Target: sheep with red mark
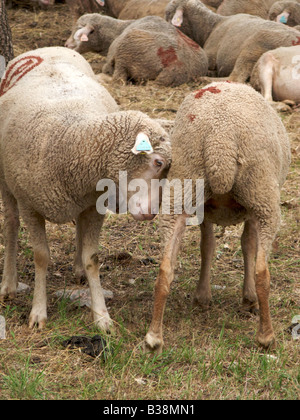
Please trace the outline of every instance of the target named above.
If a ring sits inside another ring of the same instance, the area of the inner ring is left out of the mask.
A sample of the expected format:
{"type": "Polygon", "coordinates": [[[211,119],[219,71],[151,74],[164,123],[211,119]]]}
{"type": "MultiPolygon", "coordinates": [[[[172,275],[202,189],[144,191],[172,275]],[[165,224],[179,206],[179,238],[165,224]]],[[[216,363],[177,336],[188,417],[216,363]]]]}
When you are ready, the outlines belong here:
{"type": "Polygon", "coordinates": [[[139,83],[153,79],[157,84],[168,86],[175,86],[192,81],[207,74],[208,64],[206,54],[200,46],[176,28],[158,16],[150,16],[135,20],[125,21],[95,14],[83,15],[78,21],[76,28],[73,33],[73,43],[68,46],[76,45],[75,50],[81,53],[91,51],[98,52],[103,55],[107,55],[107,60],[102,69],[103,73],[113,76],[113,80],[121,80],[125,82],[132,80],[139,83]]]}
{"type": "MultiPolygon", "coordinates": [[[[172,162],[167,181],[180,180],[182,186],[186,180],[193,180],[192,193],[194,207],[203,207],[203,220],[198,213],[201,232],[201,262],[200,279],[195,292],[194,303],[207,310],[211,300],[210,272],[215,246],[213,224],[226,226],[244,223],[244,229],[241,240],[244,262],[243,310],[255,310],[258,303],[260,320],[257,338],[260,344],[267,347],[273,343],[274,337],[269,308],[270,275],[267,262],[272,243],[280,224],[280,191],[288,172],[290,161],[290,147],[288,135],[278,115],[259,93],[245,84],[218,82],[191,93],[185,98],[177,113],[171,137],[172,149],[172,162]],[[197,195],[196,180],[203,179],[204,191],[201,201],[196,199],[197,195]]],[[[161,264],[155,286],[154,307],[151,325],[145,339],[146,348],[161,352],[163,345],[163,316],[167,299],[174,276],[177,257],[182,244],[187,221],[191,216],[184,205],[185,196],[175,194],[175,189],[164,189],[163,200],[171,203],[170,214],[162,214],[160,223],[163,239],[161,264]]]]}
{"type": "MultiPolygon", "coordinates": [[[[28,52],[17,57],[9,63],[0,87],[0,186],[4,211],[5,255],[0,295],[2,299],[15,296],[17,288],[17,271],[16,266],[19,213],[29,232],[34,254],[35,272],[35,285],[32,308],[29,319],[29,326],[43,328],[47,318],[46,285],[46,274],[49,261],[49,251],[45,229],[45,220],[55,223],[63,223],[76,220],[76,239],[75,272],[76,276],[86,275],[90,286],[93,318],[97,327],[108,330],[112,322],[106,307],[99,279],[98,245],[99,235],[105,216],[105,211],[99,215],[95,204],[105,191],[96,192],[96,186],[101,179],[110,179],[119,189],[119,171],[126,171],[128,181],[143,178],[149,185],[152,179],[159,179],[164,176],[170,164],[171,150],[168,134],[160,125],[139,111],[121,111],[106,89],[98,83],[90,66],[80,54],[62,47],[51,47],[28,52]],[[147,139],[147,153],[141,154],[137,149],[142,139],[147,139]]],[[[128,193],[129,210],[137,220],[149,220],[155,216],[151,211],[151,203],[146,194],[131,202],[132,193],[128,193]]]]}
{"type": "Polygon", "coordinates": [[[300,34],[298,30],[284,25],[280,25],[275,22],[265,20],[259,17],[245,14],[239,14],[232,16],[222,16],[211,11],[199,0],[171,0],[166,9],[166,20],[176,26],[201,46],[207,54],[209,62],[209,70],[216,72],[218,77],[228,77],[230,80],[238,82],[246,82],[250,77],[255,64],[263,53],[271,49],[277,48],[281,46],[293,46],[300,34]]]}

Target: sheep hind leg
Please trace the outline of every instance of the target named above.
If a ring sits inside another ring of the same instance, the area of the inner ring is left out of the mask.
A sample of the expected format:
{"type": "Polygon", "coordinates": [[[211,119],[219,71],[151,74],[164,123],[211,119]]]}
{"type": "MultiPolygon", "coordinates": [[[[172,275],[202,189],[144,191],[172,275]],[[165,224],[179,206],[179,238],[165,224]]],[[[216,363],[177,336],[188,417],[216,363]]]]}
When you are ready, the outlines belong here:
{"type": "Polygon", "coordinates": [[[163,327],[163,318],[166,302],[174,276],[174,271],[177,258],[185,230],[186,224],[186,215],[181,215],[176,218],[177,219],[172,221],[172,228],[170,225],[167,233],[168,237],[164,250],[162,261],[160,267],[158,276],[156,280],[155,287],[154,305],[152,319],[148,332],[145,338],[145,350],[155,351],[158,355],[162,352],[163,344],[162,325],[163,327]]]}
{"type": "Polygon", "coordinates": [[[258,312],[258,308],[256,291],[255,286],[255,260],[257,249],[257,230],[256,221],[252,220],[245,221],[244,230],[241,239],[241,243],[244,260],[244,277],[243,296],[242,311],[247,312],[249,311],[254,313],[258,312]]]}
{"type": "MultiPolygon", "coordinates": [[[[255,285],[259,306],[259,329],[257,333],[257,340],[263,347],[267,348],[275,343],[275,338],[272,325],[269,306],[270,282],[270,275],[268,265],[268,257],[278,228],[280,224],[279,192],[273,203],[269,199],[270,206],[267,213],[259,214],[260,212],[256,214],[258,222],[257,225],[257,249],[255,269],[255,285]]],[[[254,213],[256,212],[254,208],[254,213]]]]}
{"type": "Polygon", "coordinates": [[[246,83],[250,77],[252,73],[254,67],[257,61],[258,61],[262,54],[266,52],[266,48],[265,48],[263,40],[257,39],[251,39],[245,43],[241,52],[236,61],[233,69],[231,73],[228,78],[229,81],[242,83],[246,83]],[[253,51],[253,45],[255,45],[255,51],[253,51]]]}
{"type": "Polygon", "coordinates": [[[91,296],[91,307],[95,325],[101,329],[106,331],[110,330],[112,322],[107,310],[102,289],[101,286],[99,276],[99,262],[98,258],[99,244],[98,246],[100,232],[105,216],[106,215],[101,215],[97,212],[95,207],[90,207],[79,215],[78,219],[77,219],[80,226],[82,237],[82,261],[86,276],[89,284],[91,296]]]}
{"type": "Polygon", "coordinates": [[[35,276],[35,283],[32,308],[29,318],[29,328],[33,328],[36,324],[39,330],[45,328],[47,317],[47,307],[46,284],[46,277],[50,256],[49,250],[46,237],[45,220],[41,215],[33,211],[26,209],[20,209],[21,215],[26,225],[29,232],[31,244],[32,244],[34,254],[35,276]]]}
{"type": "Polygon", "coordinates": [[[4,212],[4,242],[5,246],[4,263],[3,275],[0,293],[0,300],[4,300],[7,295],[11,299],[16,296],[17,284],[17,271],[16,266],[17,246],[17,242],[19,226],[19,214],[17,202],[13,196],[4,188],[2,188],[2,197],[4,212]]]}
{"type": "Polygon", "coordinates": [[[128,73],[127,68],[117,61],[115,64],[115,66],[113,74],[113,81],[116,81],[122,83],[127,84],[128,80],[130,77],[128,73]]]}
{"type": "Polygon", "coordinates": [[[255,280],[256,292],[258,297],[260,318],[259,325],[259,329],[257,335],[257,340],[263,347],[268,348],[275,342],[275,338],[272,325],[270,314],[269,304],[270,282],[270,275],[267,262],[268,247],[264,246],[259,238],[255,270],[255,280]]]}
{"type": "Polygon", "coordinates": [[[264,55],[263,60],[260,66],[259,67],[259,79],[261,87],[261,93],[264,98],[268,101],[272,102],[273,100],[272,92],[273,88],[274,63],[275,59],[273,55],[269,52],[264,55]]]}
{"type": "Polygon", "coordinates": [[[200,278],[197,286],[193,303],[195,305],[200,305],[204,310],[208,309],[211,299],[210,275],[211,271],[211,266],[215,248],[215,238],[213,230],[213,224],[209,222],[204,222],[200,225],[201,231],[201,263],[200,278]]]}

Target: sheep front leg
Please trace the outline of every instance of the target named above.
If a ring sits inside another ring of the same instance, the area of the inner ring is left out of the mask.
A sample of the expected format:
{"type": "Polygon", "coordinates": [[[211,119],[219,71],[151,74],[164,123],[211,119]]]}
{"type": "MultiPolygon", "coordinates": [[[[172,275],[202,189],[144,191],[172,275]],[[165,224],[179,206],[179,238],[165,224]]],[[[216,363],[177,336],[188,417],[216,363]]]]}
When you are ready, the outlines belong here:
{"type": "Polygon", "coordinates": [[[7,296],[11,298],[15,297],[17,288],[17,272],[16,265],[17,243],[19,224],[19,215],[17,203],[14,197],[2,187],[2,198],[4,210],[4,239],[5,249],[4,264],[3,277],[1,285],[0,298],[2,300],[7,296]]]}
{"type": "Polygon", "coordinates": [[[75,278],[78,284],[82,283],[81,282],[85,277],[85,271],[83,266],[82,257],[82,231],[81,227],[80,218],[76,218],[76,247],[74,260],[74,264],[75,278]]]}
{"type": "Polygon", "coordinates": [[[81,231],[82,249],[82,261],[86,276],[89,284],[91,296],[91,307],[95,325],[100,328],[107,331],[110,329],[112,322],[107,310],[99,278],[99,266],[98,253],[99,249],[98,244],[100,231],[105,217],[105,215],[101,215],[97,212],[95,207],[91,207],[80,214],[77,220],[78,226],[77,228],[81,231]]]}
{"type": "Polygon", "coordinates": [[[185,230],[186,226],[186,215],[179,215],[176,220],[172,230],[169,228],[171,230],[169,238],[166,242],[163,254],[163,256],[155,286],[154,306],[153,310],[152,321],[148,332],[145,338],[145,348],[158,353],[159,354],[162,352],[163,344],[162,328],[164,311],[166,302],[174,276],[174,271],[177,258],[185,230]]]}
{"type": "Polygon", "coordinates": [[[36,324],[39,330],[45,328],[47,317],[47,307],[46,284],[46,276],[50,255],[46,237],[45,220],[41,215],[32,210],[25,209],[20,209],[21,215],[28,229],[34,253],[35,275],[35,283],[32,309],[29,318],[29,327],[33,328],[36,324]]]}
{"type": "Polygon", "coordinates": [[[211,271],[211,266],[215,248],[215,239],[213,229],[213,224],[209,222],[204,221],[200,226],[201,230],[201,263],[200,278],[196,290],[194,300],[194,305],[198,304],[204,308],[202,309],[208,309],[211,299],[210,275],[211,271]]]}

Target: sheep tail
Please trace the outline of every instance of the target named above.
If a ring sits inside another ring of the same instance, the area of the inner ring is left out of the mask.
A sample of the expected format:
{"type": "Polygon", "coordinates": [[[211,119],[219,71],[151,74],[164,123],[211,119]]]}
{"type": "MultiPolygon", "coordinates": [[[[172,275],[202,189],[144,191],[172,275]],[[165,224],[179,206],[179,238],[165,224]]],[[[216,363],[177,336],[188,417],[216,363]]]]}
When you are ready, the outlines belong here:
{"type": "Polygon", "coordinates": [[[234,184],[237,171],[237,161],[238,155],[237,142],[227,136],[226,138],[220,141],[215,136],[210,142],[207,138],[206,146],[204,150],[204,155],[206,176],[211,189],[214,194],[225,194],[231,191],[234,184]]]}

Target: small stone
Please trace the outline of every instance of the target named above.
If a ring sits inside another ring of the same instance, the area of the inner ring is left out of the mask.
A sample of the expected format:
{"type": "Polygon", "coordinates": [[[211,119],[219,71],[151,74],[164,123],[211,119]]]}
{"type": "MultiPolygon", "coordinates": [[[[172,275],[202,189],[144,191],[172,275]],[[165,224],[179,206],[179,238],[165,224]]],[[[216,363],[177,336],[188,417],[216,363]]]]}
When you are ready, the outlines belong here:
{"type": "Polygon", "coordinates": [[[6,322],[4,317],[0,315],[0,339],[6,339],[6,322]]]}

